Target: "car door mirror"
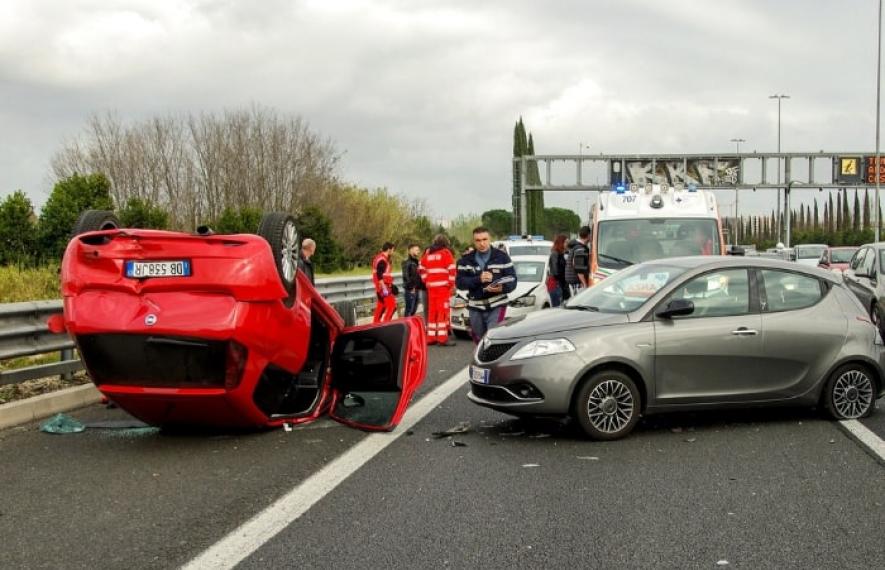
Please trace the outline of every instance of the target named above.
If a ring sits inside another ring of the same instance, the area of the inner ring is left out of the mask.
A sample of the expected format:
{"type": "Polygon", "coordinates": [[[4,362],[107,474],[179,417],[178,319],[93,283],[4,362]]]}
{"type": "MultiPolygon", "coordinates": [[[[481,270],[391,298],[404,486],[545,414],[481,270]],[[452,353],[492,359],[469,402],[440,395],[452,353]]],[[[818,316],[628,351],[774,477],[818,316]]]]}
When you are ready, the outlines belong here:
{"type": "Polygon", "coordinates": [[[694,304],[691,300],[683,299],[675,299],[670,301],[660,310],[655,313],[656,317],[669,319],[675,316],[679,316],[688,315],[694,312],[694,304]]]}

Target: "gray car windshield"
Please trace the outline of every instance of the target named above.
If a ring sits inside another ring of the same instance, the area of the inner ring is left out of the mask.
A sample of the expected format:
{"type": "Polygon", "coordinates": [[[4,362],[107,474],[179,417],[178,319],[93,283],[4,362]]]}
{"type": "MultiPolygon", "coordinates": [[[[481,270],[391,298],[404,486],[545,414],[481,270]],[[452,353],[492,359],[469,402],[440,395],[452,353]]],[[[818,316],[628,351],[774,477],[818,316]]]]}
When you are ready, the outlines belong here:
{"type": "Polygon", "coordinates": [[[509,247],[509,254],[511,257],[525,255],[548,255],[550,252],[550,245],[520,245],[518,246],[514,245],[509,247]]]}
{"type": "Polygon", "coordinates": [[[536,283],[540,282],[543,276],[545,263],[544,262],[526,261],[513,261],[515,271],[517,278],[517,283],[531,282],[536,283]]]}
{"type": "Polygon", "coordinates": [[[797,247],[797,259],[819,259],[826,250],[826,246],[821,246],[817,247],[797,247]]]}
{"type": "Polygon", "coordinates": [[[712,219],[669,218],[651,218],[647,219],[628,219],[603,221],[598,224],[597,255],[598,265],[603,268],[618,269],[637,263],[669,257],[697,255],[717,255],[721,254],[717,221],[712,219]]]}
{"type": "Polygon", "coordinates": [[[621,271],[592,287],[583,290],[566,303],[565,308],[569,309],[616,313],[626,313],[637,309],[652,296],[685,272],[686,268],[667,264],[648,263],[629,267],[621,271]]]}

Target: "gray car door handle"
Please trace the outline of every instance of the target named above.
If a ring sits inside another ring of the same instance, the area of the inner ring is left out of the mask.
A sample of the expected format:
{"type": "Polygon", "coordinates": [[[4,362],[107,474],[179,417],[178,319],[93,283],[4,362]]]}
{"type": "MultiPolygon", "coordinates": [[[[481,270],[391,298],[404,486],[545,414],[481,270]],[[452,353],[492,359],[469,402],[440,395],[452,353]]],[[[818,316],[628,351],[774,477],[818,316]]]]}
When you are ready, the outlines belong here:
{"type": "Polygon", "coordinates": [[[748,329],[744,327],[740,327],[739,329],[731,331],[731,335],[742,336],[753,336],[758,334],[757,330],[748,329]]]}

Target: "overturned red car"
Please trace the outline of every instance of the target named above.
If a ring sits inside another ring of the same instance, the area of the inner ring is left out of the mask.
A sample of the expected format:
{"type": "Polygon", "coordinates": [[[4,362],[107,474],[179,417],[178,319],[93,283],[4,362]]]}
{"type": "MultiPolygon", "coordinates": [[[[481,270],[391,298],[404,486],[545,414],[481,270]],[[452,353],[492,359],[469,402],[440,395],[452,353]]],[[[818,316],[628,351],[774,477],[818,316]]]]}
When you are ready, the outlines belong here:
{"type": "Polygon", "coordinates": [[[347,327],[335,309],[323,299],[297,267],[299,241],[293,217],[279,212],[264,215],[257,234],[216,235],[204,228],[193,234],[156,230],[122,229],[110,212],[88,211],[81,216],[63,259],[61,273],[64,313],[49,324],[55,330],[66,330],[74,339],[89,374],[99,391],[127,412],[150,424],[160,426],[193,425],[244,428],[307,422],[325,414],[347,425],[368,430],[391,430],[398,424],[426,371],[426,348],[423,322],[417,316],[381,324],[347,327]]]}

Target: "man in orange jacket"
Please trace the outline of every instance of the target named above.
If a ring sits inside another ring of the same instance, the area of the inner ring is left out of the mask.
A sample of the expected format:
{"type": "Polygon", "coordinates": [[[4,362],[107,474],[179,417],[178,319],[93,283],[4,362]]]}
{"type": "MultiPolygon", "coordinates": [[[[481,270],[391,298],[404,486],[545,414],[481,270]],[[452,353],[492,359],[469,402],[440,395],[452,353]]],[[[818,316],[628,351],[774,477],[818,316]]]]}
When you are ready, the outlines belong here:
{"type": "Polygon", "coordinates": [[[426,287],[428,301],[427,332],[428,344],[438,343],[443,346],[452,346],[456,343],[448,338],[450,314],[450,298],[455,285],[456,273],[456,268],[453,256],[449,249],[449,242],[445,235],[440,234],[435,237],[432,245],[424,253],[419,263],[419,274],[426,287]]]}
{"type": "Polygon", "coordinates": [[[391,321],[396,308],[396,291],[391,270],[390,257],[396,246],[390,242],[385,242],[381,250],[374,258],[372,262],[372,278],[377,298],[376,308],[373,317],[374,323],[391,321]]]}

